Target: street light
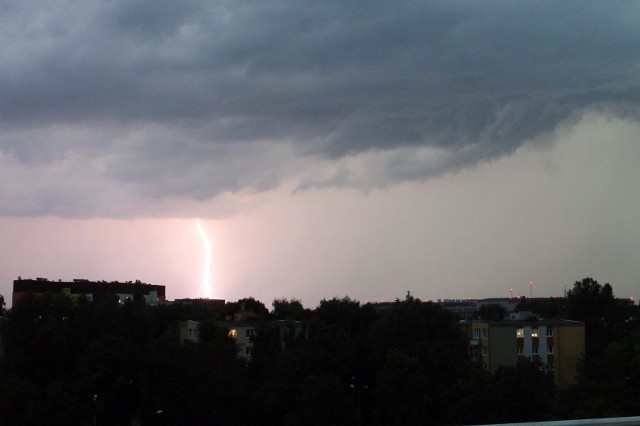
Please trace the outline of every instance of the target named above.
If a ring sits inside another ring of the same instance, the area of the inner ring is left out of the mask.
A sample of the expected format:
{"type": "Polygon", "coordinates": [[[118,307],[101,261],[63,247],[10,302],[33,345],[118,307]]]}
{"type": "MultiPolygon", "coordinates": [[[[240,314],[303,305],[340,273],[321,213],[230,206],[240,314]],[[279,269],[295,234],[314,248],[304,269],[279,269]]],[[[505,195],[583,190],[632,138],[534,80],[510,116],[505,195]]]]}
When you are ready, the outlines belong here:
{"type": "Polygon", "coordinates": [[[98,396],[99,395],[95,394],[93,396],[94,407],[93,424],[95,426],[96,426],[97,422],[97,400],[98,396]]]}
{"type": "MultiPolygon", "coordinates": [[[[354,390],[356,392],[358,399],[358,425],[362,425],[362,414],[361,397],[361,393],[359,389],[352,383],[351,385],[350,383],[350,388],[354,390]]],[[[367,391],[368,387],[369,386],[365,385],[362,389],[367,391]]],[[[354,381],[356,377],[352,377],[352,381],[354,381]]]]}

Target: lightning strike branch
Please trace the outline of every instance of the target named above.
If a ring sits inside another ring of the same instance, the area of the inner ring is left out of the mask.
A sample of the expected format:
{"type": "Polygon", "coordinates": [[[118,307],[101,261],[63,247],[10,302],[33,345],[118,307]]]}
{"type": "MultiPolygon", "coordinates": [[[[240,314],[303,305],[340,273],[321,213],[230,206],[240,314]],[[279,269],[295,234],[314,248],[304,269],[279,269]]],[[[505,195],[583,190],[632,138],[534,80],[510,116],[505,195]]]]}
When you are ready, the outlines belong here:
{"type": "Polygon", "coordinates": [[[201,291],[202,297],[210,298],[212,294],[211,283],[211,273],[212,253],[212,249],[210,241],[199,220],[200,219],[196,219],[196,227],[201,238],[202,239],[205,251],[205,255],[201,291]]]}

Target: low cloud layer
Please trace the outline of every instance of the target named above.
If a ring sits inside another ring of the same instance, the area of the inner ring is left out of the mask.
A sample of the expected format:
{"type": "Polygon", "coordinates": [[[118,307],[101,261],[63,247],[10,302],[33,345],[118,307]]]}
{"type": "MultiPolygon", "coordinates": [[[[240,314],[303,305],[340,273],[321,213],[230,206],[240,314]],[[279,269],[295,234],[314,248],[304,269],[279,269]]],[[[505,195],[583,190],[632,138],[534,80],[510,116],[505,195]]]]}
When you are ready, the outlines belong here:
{"type": "Polygon", "coordinates": [[[640,97],[640,8],[636,2],[468,2],[456,1],[400,2],[200,1],[39,1],[0,2],[0,88],[0,215],[115,216],[151,215],[148,206],[156,205],[154,214],[175,213],[174,201],[191,203],[245,191],[268,191],[289,180],[299,190],[321,186],[373,187],[427,178],[511,153],[526,141],[536,141],[588,110],[637,120],[640,97]]]}

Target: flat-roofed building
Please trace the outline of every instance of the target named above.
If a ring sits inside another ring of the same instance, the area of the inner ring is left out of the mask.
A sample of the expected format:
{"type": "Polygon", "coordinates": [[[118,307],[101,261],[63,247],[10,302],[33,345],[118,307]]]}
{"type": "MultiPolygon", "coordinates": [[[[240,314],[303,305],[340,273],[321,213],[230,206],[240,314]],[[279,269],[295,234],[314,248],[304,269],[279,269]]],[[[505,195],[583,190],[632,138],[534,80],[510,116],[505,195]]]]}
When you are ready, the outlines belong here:
{"type": "Polygon", "coordinates": [[[122,302],[128,299],[132,300],[136,296],[142,296],[147,304],[154,304],[160,302],[165,301],[165,286],[142,283],[141,281],[116,282],[98,281],[91,281],[87,279],[74,279],[71,281],[51,281],[45,278],[27,279],[23,279],[20,277],[13,282],[13,286],[12,303],[14,304],[22,297],[30,293],[41,296],[47,293],[58,294],[65,294],[73,299],[82,296],[90,301],[109,294],[116,295],[122,302]]]}
{"type": "Polygon", "coordinates": [[[490,372],[495,372],[499,366],[514,366],[520,361],[527,359],[535,362],[539,362],[546,367],[548,371],[553,372],[556,385],[567,385],[575,382],[578,361],[584,353],[585,331],[583,322],[564,320],[524,320],[516,319],[501,321],[472,321],[466,324],[470,345],[470,354],[473,360],[479,363],[490,372]]]}
{"type": "Polygon", "coordinates": [[[442,308],[463,318],[468,318],[472,316],[477,310],[476,301],[471,299],[445,299],[443,300],[438,300],[437,304],[442,307],[442,308]]]}
{"type": "Polygon", "coordinates": [[[512,297],[510,298],[494,298],[480,299],[475,301],[476,307],[478,310],[484,306],[491,305],[499,305],[503,307],[508,312],[512,312],[516,310],[518,306],[524,299],[517,297],[512,297]]]}

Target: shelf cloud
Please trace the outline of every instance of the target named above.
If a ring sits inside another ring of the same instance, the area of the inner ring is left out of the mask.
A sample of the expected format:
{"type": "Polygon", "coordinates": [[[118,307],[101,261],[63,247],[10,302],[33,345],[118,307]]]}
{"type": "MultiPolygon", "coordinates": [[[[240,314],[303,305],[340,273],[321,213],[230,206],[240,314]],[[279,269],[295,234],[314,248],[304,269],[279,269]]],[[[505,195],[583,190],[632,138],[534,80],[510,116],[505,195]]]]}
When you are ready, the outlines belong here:
{"type": "Polygon", "coordinates": [[[0,216],[129,216],[176,214],[178,203],[212,199],[232,193],[269,191],[289,181],[296,192],[329,186],[367,189],[432,178],[510,154],[525,143],[546,144],[560,125],[569,125],[588,111],[638,121],[640,100],[640,7],[637,2],[403,1],[391,2],[297,1],[64,1],[0,2],[0,88],[0,216]]]}

